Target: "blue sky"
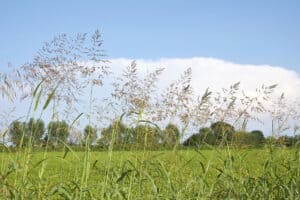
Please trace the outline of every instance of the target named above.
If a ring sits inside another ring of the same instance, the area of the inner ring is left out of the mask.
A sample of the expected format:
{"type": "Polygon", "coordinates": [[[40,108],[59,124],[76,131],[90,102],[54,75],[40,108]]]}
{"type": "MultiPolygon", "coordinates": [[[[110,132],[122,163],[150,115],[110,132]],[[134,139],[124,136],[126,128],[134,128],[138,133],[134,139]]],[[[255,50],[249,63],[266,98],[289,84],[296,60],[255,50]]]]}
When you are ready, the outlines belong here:
{"type": "MultiPolygon", "coordinates": [[[[300,98],[300,1],[286,0],[235,0],[202,0],[162,0],[156,1],[112,0],[108,1],[84,0],[0,0],[0,72],[6,71],[8,61],[16,67],[26,62],[30,62],[33,56],[44,42],[51,40],[55,35],[62,33],[73,34],[86,32],[91,33],[98,28],[103,35],[104,47],[115,73],[122,71],[122,67],[129,65],[132,59],[137,59],[139,66],[144,70],[159,66],[166,67],[166,72],[160,77],[163,81],[158,84],[158,88],[162,88],[176,78],[188,67],[193,67],[193,87],[199,96],[208,87],[216,91],[233,83],[241,81],[245,90],[251,94],[262,84],[280,84],[279,92],[283,91],[290,100],[300,98]]],[[[23,116],[27,107],[22,104],[18,106],[17,111],[23,116]]],[[[265,125],[263,129],[270,134],[270,126],[265,125]]],[[[103,94],[104,89],[98,93],[103,94]]]]}
{"type": "Polygon", "coordinates": [[[79,32],[91,32],[98,29],[103,33],[104,47],[110,59],[119,57],[155,59],[164,58],[212,57],[242,64],[267,64],[275,66],[280,66],[300,72],[300,1],[284,0],[263,1],[259,0],[245,1],[218,0],[196,1],[189,0],[177,1],[173,0],[147,1],[94,1],[90,0],[84,1],[58,0],[40,1],[28,0],[24,1],[8,0],[1,0],[0,5],[0,69],[5,70],[7,61],[17,65],[29,61],[37,50],[46,41],[52,39],[56,34],[63,33],[73,34],[79,32]]]}

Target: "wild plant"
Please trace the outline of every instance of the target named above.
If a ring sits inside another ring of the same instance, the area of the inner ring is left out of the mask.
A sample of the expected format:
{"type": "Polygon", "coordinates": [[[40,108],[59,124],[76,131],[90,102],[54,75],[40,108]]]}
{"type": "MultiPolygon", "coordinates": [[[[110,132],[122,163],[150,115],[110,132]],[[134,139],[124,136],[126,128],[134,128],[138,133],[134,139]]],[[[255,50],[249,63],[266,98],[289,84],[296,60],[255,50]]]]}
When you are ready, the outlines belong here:
{"type": "MultiPolygon", "coordinates": [[[[104,85],[104,79],[109,73],[109,62],[103,59],[102,41],[99,32],[92,35],[86,34],[70,37],[64,34],[58,36],[48,43],[38,52],[33,61],[23,65],[16,79],[2,74],[0,80],[1,94],[9,99],[17,98],[16,89],[22,88],[30,100],[29,108],[24,123],[20,123],[22,138],[17,148],[10,148],[13,152],[0,154],[1,163],[0,182],[0,198],[7,199],[275,199],[298,199],[300,188],[300,158],[299,149],[268,148],[256,149],[240,149],[233,146],[234,141],[230,134],[237,134],[236,129],[242,134],[246,132],[248,122],[252,120],[260,121],[259,116],[270,112],[273,120],[273,133],[278,136],[288,129],[290,120],[298,121],[299,115],[282,95],[278,101],[271,100],[277,85],[261,86],[252,94],[242,90],[239,82],[214,93],[209,88],[202,94],[195,94],[192,85],[192,70],[188,67],[178,79],[174,81],[166,88],[158,88],[159,77],[164,73],[161,67],[142,75],[139,71],[137,62],[132,62],[120,76],[112,74],[113,81],[111,95],[101,106],[106,108],[110,112],[98,116],[99,121],[93,122],[95,111],[100,113],[104,110],[95,110],[95,87],[104,85]],[[212,123],[210,128],[199,129],[201,133],[207,132],[219,138],[218,146],[210,145],[186,149],[182,145],[185,134],[212,123]],[[41,135],[39,122],[50,109],[51,117],[46,136],[38,150],[34,145],[41,135]],[[100,125],[103,115],[110,120],[110,125],[102,129],[99,141],[106,148],[93,152],[97,130],[93,124],[100,125]],[[74,116],[68,126],[57,118],[65,105],[74,116]],[[88,93],[88,108],[83,112],[74,112],[75,107],[81,104],[80,95],[84,93],[88,93]],[[80,134],[76,125],[82,118],[88,122],[84,134],[80,134]],[[78,137],[65,140],[70,130],[78,130],[71,135],[78,137]],[[165,150],[164,142],[173,146],[173,151],[165,150]],[[80,151],[75,151],[81,141],[80,151]],[[59,133],[59,137],[52,137],[59,133]]],[[[295,125],[294,135],[299,131],[295,125]]]]}
{"type": "Polygon", "coordinates": [[[103,42],[99,31],[95,31],[95,34],[78,34],[72,37],[65,34],[61,34],[55,37],[52,41],[46,42],[42,48],[38,50],[32,61],[25,64],[21,67],[23,84],[30,89],[24,91],[23,98],[31,96],[37,83],[43,80],[43,88],[42,97],[47,96],[56,88],[54,99],[54,103],[56,103],[60,106],[59,101],[68,108],[64,110],[72,113],[72,109],[75,109],[80,100],[80,97],[86,88],[92,84],[95,85],[102,86],[104,77],[109,74],[109,66],[107,65],[108,61],[104,59],[105,54],[102,48],[102,44],[103,42]]]}

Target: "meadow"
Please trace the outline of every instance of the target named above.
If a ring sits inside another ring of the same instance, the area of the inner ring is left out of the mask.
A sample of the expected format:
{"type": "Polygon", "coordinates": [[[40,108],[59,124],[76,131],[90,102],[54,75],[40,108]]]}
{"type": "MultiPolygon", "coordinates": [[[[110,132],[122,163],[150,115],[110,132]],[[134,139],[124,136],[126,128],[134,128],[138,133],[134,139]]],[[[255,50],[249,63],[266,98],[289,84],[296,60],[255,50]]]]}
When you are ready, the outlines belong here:
{"type": "Polygon", "coordinates": [[[232,149],[216,148],[204,150],[192,149],[188,150],[140,151],[94,151],[89,153],[68,151],[54,152],[18,152],[12,153],[4,152],[0,154],[1,172],[1,199],[299,199],[300,185],[300,155],[298,149],[279,149],[271,146],[263,149],[232,149]]]}
{"type": "Polygon", "coordinates": [[[67,199],[71,200],[82,199],[232,199],[300,199],[300,140],[298,123],[300,119],[299,105],[286,99],[284,93],[276,93],[277,84],[259,86],[252,92],[245,91],[239,82],[214,92],[208,88],[201,94],[195,93],[192,86],[192,69],[188,68],[165,88],[158,88],[157,84],[164,69],[160,67],[144,74],[134,61],[119,74],[112,74],[108,61],[103,59],[102,40],[100,34],[97,30],[94,34],[79,34],[71,38],[63,33],[47,43],[38,51],[33,60],[14,70],[10,74],[0,73],[0,84],[1,100],[9,101],[13,108],[7,107],[0,111],[0,134],[1,138],[0,165],[0,199],[67,199]],[[267,115],[270,126],[266,134],[252,126],[250,131],[248,122],[261,123],[267,115]],[[23,108],[21,116],[14,116],[14,106],[20,104],[23,108]],[[109,93],[104,98],[97,96],[108,89],[109,93]]]}

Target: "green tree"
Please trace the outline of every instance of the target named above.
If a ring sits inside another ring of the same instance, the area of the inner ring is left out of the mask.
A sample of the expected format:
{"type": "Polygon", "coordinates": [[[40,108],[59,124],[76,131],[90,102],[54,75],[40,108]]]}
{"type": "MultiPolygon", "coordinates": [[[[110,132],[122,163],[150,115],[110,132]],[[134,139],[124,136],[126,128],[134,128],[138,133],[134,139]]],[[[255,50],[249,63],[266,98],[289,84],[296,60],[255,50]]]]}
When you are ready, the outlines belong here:
{"type": "Polygon", "coordinates": [[[69,135],[69,133],[70,129],[68,124],[64,121],[51,121],[48,125],[48,136],[47,134],[48,140],[49,140],[55,143],[56,143],[60,140],[64,142],[66,142],[67,138],[69,135]]]}
{"type": "Polygon", "coordinates": [[[164,143],[169,146],[174,146],[178,141],[180,136],[180,132],[177,126],[173,124],[172,125],[171,123],[167,125],[164,131],[164,143]]]}
{"type": "Polygon", "coordinates": [[[186,146],[191,146],[198,147],[203,144],[215,145],[216,143],[216,138],[214,134],[212,132],[211,128],[205,127],[200,129],[198,133],[191,136],[182,144],[186,146]]]}
{"type": "Polygon", "coordinates": [[[212,131],[216,138],[218,142],[230,142],[232,139],[233,135],[235,132],[235,130],[233,126],[225,122],[219,121],[220,122],[213,123],[211,126],[212,131]]]}
{"type": "Polygon", "coordinates": [[[265,140],[265,138],[263,132],[259,130],[254,130],[249,134],[251,134],[251,138],[253,142],[254,145],[256,146],[260,146],[264,144],[265,140]]]}
{"type": "Polygon", "coordinates": [[[14,121],[10,126],[9,131],[9,136],[10,140],[15,146],[19,146],[21,142],[21,141],[23,137],[22,147],[26,142],[26,137],[27,139],[26,130],[26,123],[18,121],[14,121]]]}
{"type": "Polygon", "coordinates": [[[27,124],[27,129],[28,133],[25,135],[30,138],[31,138],[31,143],[34,144],[38,144],[40,141],[45,132],[45,125],[42,119],[35,120],[34,118],[31,118],[27,124]]]}
{"type": "Polygon", "coordinates": [[[128,134],[128,130],[125,124],[124,124],[119,120],[115,120],[113,123],[106,128],[102,129],[101,134],[101,138],[97,141],[98,145],[103,146],[101,147],[106,148],[110,145],[118,146],[119,147],[126,143],[128,143],[130,142],[130,138],[128,134]]]}
{"type": "Polygon", "coordinates": [[[200,139],[201,137],[201,142],[211,145],[215,145],[216,143],[216,138],[212,131],[212,129],[208,127],[203,127],[205,128],[201,128],[199,131],[200,137],[201,135],[200,139]]]}
{"type": "Polygon", "coordinates": [[[9,131],[10,139],[16,146],[20,146],[21,141],[23,137],[22,147],[23,146],[28,143],[29,139],[31,144],[38,144],[43,135],[45,131],[45,126],[43,120],[40,119],[36,120],[33,118],[29,118],[31,119],[27,122],[29,123],[24,122],[14,121],[11,125],[9,131]]]}
{"type": "Polygon", "coordinates": [[[198,133],[192,135],[187,139],[183,142],[184,147],[185,146],[190,146],[199,147],[201,144],[201,135],[198,133]]]}
{"type": "Polygon", "coordinates": [[[251,133],[249,133],[245,131],[239,131],[235,132],[235,133],[233,137],[233,144],[239,147],[248,147],[248,146],[253,144],[254,140],[253,142],[250,134],[251,133]]]}
{"type": "Polygon", "coordinates": [[[96,141],[97,137],[97,129],[91,126],[92,125],[87,125],[84,130],[84,140],[87,141],[85,140],[89,139],[89,143],[92,144],[96,141]]]}
{"type": "Polygon", "coordinates": [[[160,131],[157,127],[153,127],[149,125],[144,125],[140,124],[134,128],[131,135],[133,136],[133,143],[139,148],[143,147],[144,148],[151,149],[155,149],[163,139],[161,135],[160,131]]]}
{"type": "Polygon", "coordinates": [[[292,138],[290,136],[284,135],[279,137],[278,136],[276,143],[279,147],[280,146],[288,147],[292,146],[292,138]]]}

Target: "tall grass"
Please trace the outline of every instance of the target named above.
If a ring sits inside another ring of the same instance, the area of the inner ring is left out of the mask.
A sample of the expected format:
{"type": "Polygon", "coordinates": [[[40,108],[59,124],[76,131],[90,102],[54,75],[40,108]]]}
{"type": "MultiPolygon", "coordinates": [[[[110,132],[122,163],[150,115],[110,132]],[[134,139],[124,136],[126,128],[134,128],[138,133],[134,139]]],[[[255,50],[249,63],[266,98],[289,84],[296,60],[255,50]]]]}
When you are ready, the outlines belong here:
{"type": "MultiPolygon", "coordinates": [[[[21,144],[15,152],[9,152],[5,149],[1,154],[1,199],[7,199],[298,199],[300,190],[300,153],[298,148],[288,149],[279,148],[272,144],[268,144],[265,148],[244,150],[232,148],[225,140],[222,146],[215,146],[208,150],[195,149],[181,150],[175,147],[172,151],[152,151],[147,149],[147,133],[144,139],[144,148],[140,151],[113,151],[117,132],[115,126],[112,133],[112,138],[107,151],[97,152],[91,152],[89,137],[85,138],[85,152],[76,152],[67,144],[60,140],[65,150],[61,152],[49,152],[48,143],[42,152],[33,152],[31,141],[33,133],[31,133],[26,145],[21,144]]],[[[39,115],[41,117],[53,100],[54,96],[51,92],[43,104],[39,95],[34,95],[32,101],[35,106],[30,106],[30,113],[35,112],[41,103],[44,107],[39,115]]],[[[141,122],[141,113],[136,123],[141,122]]],[[[38,86],[36,91],[43,89],[38,86]]]]}
{"type": "MultiPolygon", "coordinates": [[[[271,143],[260,149],[241,149],[232,145],[223,131],[221,140],[217,146],[206,145],[206,149],[197,148],[181,149],[182,138],[193,126],[206,125],[212,121],[231,122],[241,130],[246,130],[247,120],[259,120],[255,117],[263,112],[271,112],[263,103],[271,101],[270,96],[276,86],[262,86],[254,96],[247,96],[240,88],[240,83],[236,83],[218,93],[213,93],[207,89],[203,95],[195,97],[191,85],[191,69],[188,69],[159,96],[156,84],[163,69],[158,69],[140,78],[134,61],[113,84],[113,90],[108,109],[120,113],[110,113],[113,118],[118,118],[117,123],[113,123],[107,150],[93,151],[89,133],[85,139],[83,151],[77,151],[67,142],[58,139],[63,151],[52,151],[48,139],[44,147],[37,150],[33,147],[34,132],[30,132],[29,139],[25,140],[26,131],[23,127],[21,143],[15,148],[3,147],[0,156],[0,199],[143,199],[300,199],[300,151],[297,146],[287,149],[271,143]],[[151,127],[155,127],[159,134],[163,134],[159,125],[175,121],[181,124],[180,136],[170,150],[157,150],[149,137],[152,133],[151,127]],[[132,148],[122,152],[115,143],[119,140],[118,131],[120,122],[124,122],[132,128],[142,125],[137,134],[142,136],[140,146],[127,145],[132,148]]],[[[39,84],[30,90],[29,94],[31,103],[24,121],[27,121],[34,116],[41,120],[47,111],[51,113],[51,120],[56,119],[63,103],[70,109],[77,101],[82,89],[90,87],[88,111],[82,112],[72,120],[71,127],[83,117],[91,126],[94,109],[94,86],[103,84],[103,76],[108,74],[106,66],[98,67],[102,53],[98,48],[102,43],[98,31],[91,38],[92,47],[80,49],[85,43],[86,35],[79,35],[74,41],[65,35],[61,35],[40,52],[33,62],[24,66],[25,73],[30,79],[29,86],[40,80],[39,84]],[[85,58],[89,57],[93,62],[81,72],[89,80],[80,80],[78,86],[76,80],[77,74],[72,72],[82,70],[82,63],[76,57],[85,58]],[[65,44],[81,44],[75,52],[57,51],[65,44]],[[82,50],[89,50],[86,55],[79,55],[82,50]],[[102,73],[98,77],[95,65],[102,73]],[[52,66],[61,66],[60,71],[52,66]],[[64,63],[67,59],[73,62],[64,63]],[[41,55],[48,56],[45,60],[41,55]]],[[[287,118],[283,117],[285,112],[279,106],[277,111],[272,110],[274,125],[272,130],[278,134],[286,127],[287,118]]],[[[7,82],[5,87],[0,87],[2,94],[8,95],[13,86],[7,82]]],[[[278,105],[283,103],[281,95],[278,105]]],[[[9,127],[1,134],[7,134],[9,127]]]]}

